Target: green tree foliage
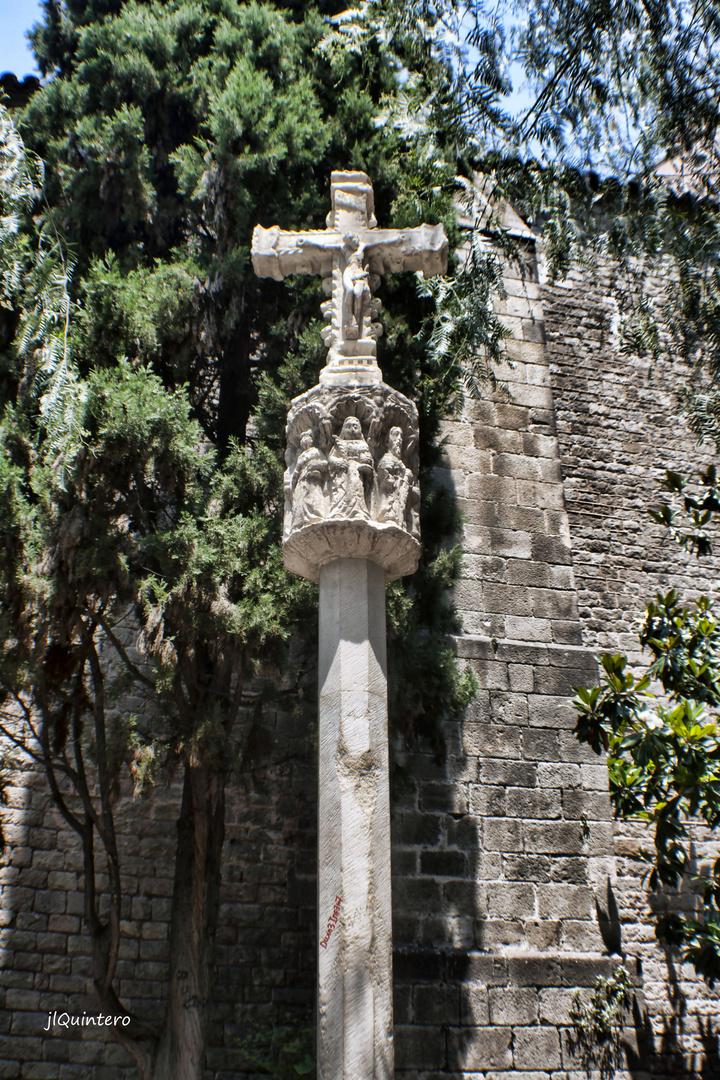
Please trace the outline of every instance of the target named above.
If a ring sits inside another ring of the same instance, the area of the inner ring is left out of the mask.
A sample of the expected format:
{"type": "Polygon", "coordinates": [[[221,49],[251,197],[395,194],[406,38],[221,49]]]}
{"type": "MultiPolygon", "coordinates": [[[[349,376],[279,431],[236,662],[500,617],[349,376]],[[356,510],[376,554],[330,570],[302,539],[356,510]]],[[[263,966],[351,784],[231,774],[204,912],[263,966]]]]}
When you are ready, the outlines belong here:
{"type": "MultiPolygon", "coordinates": [[[[328,179],[332,168],[362,168],[373,176],[380,219],[399,226],[442,218],[455,238],[453,158],[439,145],[431,152],[380,116],[403,84],[399,58],[390,47],[337,51],[329,25],[315,9],[218,0],[48,2],[33,41],[47,81],[15,119],[29,149],[25,150],[3,112],[3,196],[12,205],[2,250],[12,270],[3,308],[0,497],[2,501],[2,727],[7,738],[45,769],[57,806],[81,840],[85,865],[85,910],[98,1003],[105,1013],[128,1016],[114,989],[121,936],[122,868],[113,810],[129,775],[137,792],[163,777],[179,774],[182,784],[170,935],[170,966],[165,1020],[152,1027],[140,1015],[112,1028],[147,1079],[201,1076],[208,1019],[224,825],[225,788],[233,769],[248,768],[259,715],[248,695],[284,663],[292,629],[313,623],[314,588],[285,574],[280,553],[284,421],[290,399],[314,383],[324,355],[319,332],[320,282],[260,282],[249,263],[252,226],[321,227],[328,209],[328,179]],[[129,692],[142,703],[134,717],[116,707],[129,692]]],[[[390,608],[391,704],[401,732],[427,734],[442,753],[441,722],[461,709],[472,689],[458,674],[443,637],[455,625],[445,589],[459,574],[458,555],[444,550],[453,512],[448,499],[426,488],[424,568],[413,586],[394,588],[390,608]]],[[[421,412],[423,476],[434,464],[433,435],[460,386],[460,366],[452,357],[425,348],[435,312],[434,296],[419,296],[412,276],[386,281],[383,368],[389,381],[416,399],[421,412]]],[[[480,293],[476,330],[496,350],[502,336],[480,293]]]]}
{"type": "Polygon", "coordinates": [[[607,978],[599,977],[596,981],[592,994],[588,1000],[584,1001],[580,992],[574,994],[569,1013],[571,1028],[568,1037],[569,1048],[584,1069],[589,1080],[594,1069],[598,1069],[600,1080],[612,1080],[625,1061],[621,1039],[623,1028],[631,1019],[632,995],[629,972],[621,965],[607,978]]]}
{"type": "Polygon", "coordinates": [[[717,379],[720,360],[720,281],[718,277],[720,184],[717,135],[720,118],[720,14],[714,0],[505,0],[498,3],[423,0],[383,3],[366,0],[344,30],[354,42],[382,33],[404,42],[404,49],[423,59],[421,76],[408,80],[404,101],[406,127],[423,123],[460,147],[466,169],[482,175],[486,195],[509,200],[527,221],[541,227],[551,274],[562,276],[574,258],[592,266],[610,259],[614,268],[612,284],[620,312],[623,347],[631,352],[680,358],[687,363],[686,410],[697,428],[718,412],[717,379]],[[509,108],[510,76],[520,70],[529,100],[519,108],[509,108]]]}

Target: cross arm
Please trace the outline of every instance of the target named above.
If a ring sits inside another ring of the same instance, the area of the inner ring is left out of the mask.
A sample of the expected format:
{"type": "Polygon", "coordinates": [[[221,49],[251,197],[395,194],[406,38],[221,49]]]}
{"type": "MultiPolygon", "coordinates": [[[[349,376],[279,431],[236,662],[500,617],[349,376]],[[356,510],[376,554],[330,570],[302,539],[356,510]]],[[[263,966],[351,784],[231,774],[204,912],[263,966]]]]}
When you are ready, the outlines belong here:
{"type": "Polygon", "coordinates": [[[373,229],[361,237],[365,247],[368,270],[381,275],[389,272],[410,271],[422,271],[425,277],[447,272],[448,240],[443,224],[432,226],[424,224],[419,227],[401,230],[391,229],[373,229]]]}
{"type": "Polygon", "coordinates": [[[342,248],[342,238],[339,233],[328,230],[309,230],[301,232],[286,232],[275,226],[267,230],[258,224],[253,231],[251,253],[254,272],[260,277],[270,277],[279,281],[292,274],[319,274],[327,278],[333,270],[333,255],[342,248]]]}
{"type": "MultiPolygon", "coordinates": [[[[333,257],[343,249],[343,235],[335,230],[309,230],[298,232],[283,231],[277,226],[267,229],[257,225],[253,233],[251,250],[253,267],[258,276],[281,280],[292,274],[318,274],[328,278],[333,268],[333,257]]],[[[373,273],[381,275],[388,272],[421,271],[427,276],[447,272],[448,240],[442,224],[431,226],[424,224],[418,227],[403,230],[370,228],[353,230],[363,250],[367,268],[373,273]]]]}

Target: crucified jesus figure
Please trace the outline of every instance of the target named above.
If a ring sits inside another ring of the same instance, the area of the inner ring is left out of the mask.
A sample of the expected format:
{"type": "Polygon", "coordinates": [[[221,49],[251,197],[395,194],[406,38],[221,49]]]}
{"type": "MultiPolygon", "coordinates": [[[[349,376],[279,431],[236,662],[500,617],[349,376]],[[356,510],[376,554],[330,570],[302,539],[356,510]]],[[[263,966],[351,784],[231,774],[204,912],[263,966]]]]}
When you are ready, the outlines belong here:
{"type": "Polygon", "coordinates": [[[363,267],[363,251],[356,236],[348,235],[344,237],[344,247],[350,250],[342,277],[343,290],[342,301],[343,339],[362,339],[364,319],[370,308],[371,294],[368,271],[363,267]]]}

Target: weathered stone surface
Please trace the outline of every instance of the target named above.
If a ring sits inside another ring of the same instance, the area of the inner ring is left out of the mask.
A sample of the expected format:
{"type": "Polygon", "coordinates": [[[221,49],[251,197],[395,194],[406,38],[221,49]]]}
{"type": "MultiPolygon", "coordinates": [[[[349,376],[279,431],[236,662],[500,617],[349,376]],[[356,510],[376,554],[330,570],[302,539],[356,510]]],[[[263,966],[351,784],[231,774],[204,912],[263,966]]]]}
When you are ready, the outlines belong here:
{"type": "Polygon", "coordinates": [[[384,606],[384,573],[378,565],[363,559],[339,559],[320,570],[320,698],[318,888],[319,1053],[320,1075],[328,1080],[345,1077],[390,1078],[393,1074],[391,897],[390,880],[390,837],[384,606]]]}
{"type": "Polygon", "coordinates": [[[331,298],[322,307],[330,322],[323,335],[329,349],[328,362],[321,375],[321,385],[373,384],[382,381],[376,359],[376,340],[383,330],[376,320],[382,304],[371,295],[382,274],[404,270],[421,271],[427,276],[444,272],[447,266],[448,242],[444,227],[440,225],[398,230],[378,228],[374,212],[374,194],[370,178],[363,172],[338,172],[331,176],[331,210],[327,220],[327,229],[294,233],[284,232],[278,227],[256,227],[252,238],[252,259],[255,272],[260,276],[281,280],[292,274],[318,274],[323,276],[325,293],[331,298]]]}
{"type": "Polygon", "coordinates": [[[320,567],[338,558],[368,558],[385,568],[387,581],[414,572],[419,556],[418,418],[414,404],[382,383],[369,387],[316,387],[293,401],[288,418],[285,484],[284,558],[287,568],[317,582],[320,567]]]}
{"type": "Polygon", "coordinates": [[[390,580],[414,572],[419,556],[418,419],[414,404],[385,385],[376,361],[376,340],[382,329],[374,320],[381,306],[371,295],[381,273],[405,269],[437,274],[447,265],[447,239],[443,225],[404,230],[379,230],[375,219],[372,185],[365,173],[335,172],[331,182],[332,209],[325,232],[288,233],[258,226],[253,236],[252,261],[257,274],[281,279],[291,273],[323,273],[330,300],[322,308],[331,321],[323,337],[330,350],[318,386],[293,401],[288,418],[285,485],[284,556],[288,569],[317,582],[320,567],[337,558],[364,558],[379,562],[390,580]]]}

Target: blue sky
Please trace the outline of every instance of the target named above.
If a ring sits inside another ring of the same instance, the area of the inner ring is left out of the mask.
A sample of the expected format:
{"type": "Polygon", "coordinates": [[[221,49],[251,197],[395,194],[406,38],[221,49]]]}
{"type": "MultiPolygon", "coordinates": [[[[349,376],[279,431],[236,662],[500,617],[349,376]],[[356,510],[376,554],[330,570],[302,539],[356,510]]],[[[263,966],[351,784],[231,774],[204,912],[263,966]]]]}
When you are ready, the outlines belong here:
{"type": "Polygon", "coordinates": [[[0,0],[0,74],[9,71],[13,72],[21,79],[28,74],[38,74],[33,56],[25,36],[26,31],[35,23],[41,20],[41,0],[0,0]]]}

